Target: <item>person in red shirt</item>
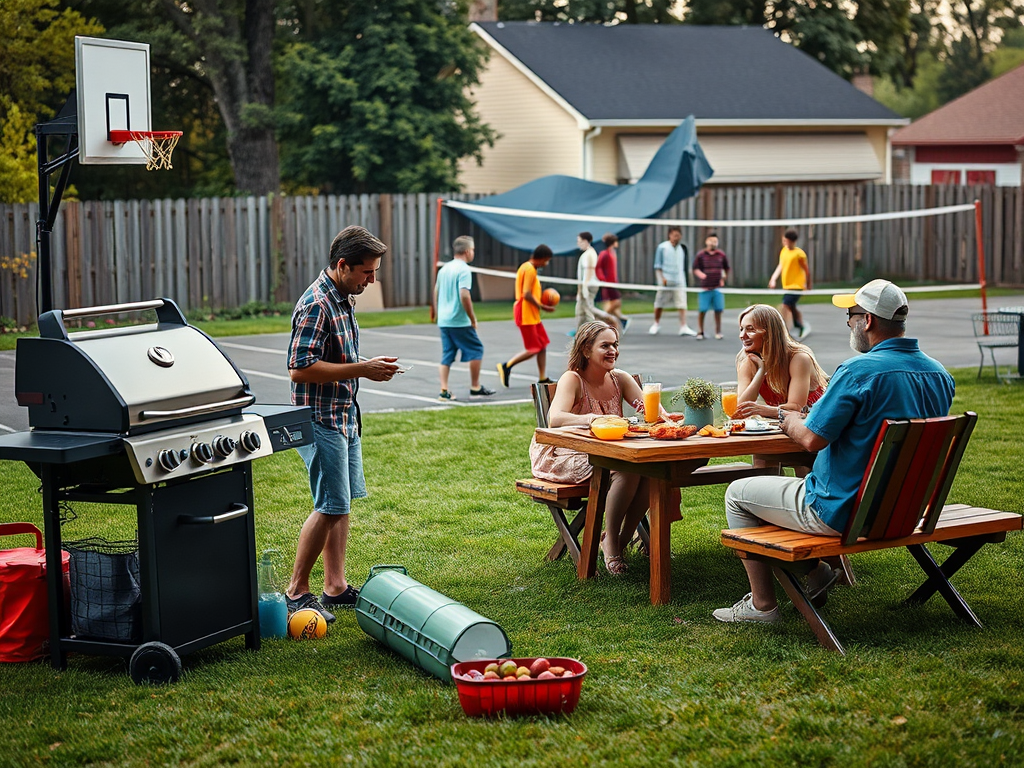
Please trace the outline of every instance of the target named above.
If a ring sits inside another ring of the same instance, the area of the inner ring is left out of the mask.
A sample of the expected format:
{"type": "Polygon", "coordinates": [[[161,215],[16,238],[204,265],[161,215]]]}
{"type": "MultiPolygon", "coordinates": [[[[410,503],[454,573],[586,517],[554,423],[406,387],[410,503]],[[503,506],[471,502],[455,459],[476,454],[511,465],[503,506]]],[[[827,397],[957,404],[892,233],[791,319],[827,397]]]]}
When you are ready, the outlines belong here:
{"type": "MultiPolygon", "coordinates": [[[[601,237],[605,247],[598,256],[596,268],[596,275],[599,282],[617,283],[617,250],[619,241],[616,235],[612,233],[607,233],[601,237]]],[[[630,321],[622,314],[622,293],[616,288],[601,286],[601,295],[604,311],[618,319],[624,334],[630,321]]]]}
{"type": "Polygon", "coordinates": [[[699,329],[696,337],[699,341],[704,339],[704,318],[707,311],[713,310],[715,314],[715,339],[722,339],[722,314],[724,310],[724,296],[719,289],[725,285],[730,267],[726,254],[718,248],[719,241],[716,233],[712,232],[708,234],[705,240],[705,248],[695,258],[692,271],[694,276],[700,283],[702,291],[699,295],[699,329]]]}

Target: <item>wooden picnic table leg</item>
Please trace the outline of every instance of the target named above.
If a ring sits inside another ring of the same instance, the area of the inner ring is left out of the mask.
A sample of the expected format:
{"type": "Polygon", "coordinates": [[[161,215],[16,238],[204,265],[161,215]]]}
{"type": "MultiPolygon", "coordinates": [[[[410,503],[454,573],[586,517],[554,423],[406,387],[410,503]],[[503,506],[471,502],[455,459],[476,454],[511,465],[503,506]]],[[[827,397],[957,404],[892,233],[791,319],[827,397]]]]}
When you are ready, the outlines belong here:
{"type": "Polygon", "coordinates": [[[672,500],[674,488],[665,480],[652,478],[650,484],[650,597],[652,605],[660,605],[667,604],[671,598],[670,514],[672,513],[672,500]]]}
{"type": "Polygon", "coordinates": [[[606,497],[609,485],[610,470],[595,466],[592,473],[583,529],[583,539],[580,556],[577,565],[578,579],[588,579],[594,577],[596,573],[596,562],[599,543],[599,535],[603,522],[606,497]]]}
{"type": "Polygon", "coordinates": [[[810,602],[797,577],[791,572],[773,564],[772,569],[776,577],[798,610],[807,622],[821,645],[826,648],[845,656],[845,650],[828,625],[810,602]]]}

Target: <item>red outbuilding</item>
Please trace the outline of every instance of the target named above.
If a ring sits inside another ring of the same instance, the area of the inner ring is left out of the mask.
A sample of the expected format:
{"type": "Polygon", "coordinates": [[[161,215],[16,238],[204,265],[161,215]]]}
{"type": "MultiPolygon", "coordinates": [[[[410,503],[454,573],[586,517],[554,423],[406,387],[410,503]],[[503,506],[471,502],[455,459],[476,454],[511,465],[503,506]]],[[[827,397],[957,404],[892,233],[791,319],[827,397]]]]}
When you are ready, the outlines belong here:
{"type": "Polygon", "coordinates": [[[964,95],[895,132],[892,138],[896,179],[916,184],[989,184],[1001,186],[1019,186],[1024,184],[1024,64],[964,95]]]}

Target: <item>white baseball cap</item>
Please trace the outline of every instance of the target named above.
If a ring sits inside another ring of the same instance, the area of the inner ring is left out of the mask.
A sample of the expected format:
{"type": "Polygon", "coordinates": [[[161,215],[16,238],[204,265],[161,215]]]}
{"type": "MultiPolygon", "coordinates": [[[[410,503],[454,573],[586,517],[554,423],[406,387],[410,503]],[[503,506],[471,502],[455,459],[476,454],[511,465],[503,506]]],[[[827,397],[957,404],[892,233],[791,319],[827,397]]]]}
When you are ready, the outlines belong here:
{"type": "Polygon", "coordinates": [[[868,312],[884,319],[891,320],[895,318],[904,319],[909,311],[908,301],[904,292],[896,285],[886,280],[876,279],[866,284],[854,294],[837,294],[832,297],[832,303],[836,306],[842,308],[850,308],[854,306],[859,306],[868,312]]]}

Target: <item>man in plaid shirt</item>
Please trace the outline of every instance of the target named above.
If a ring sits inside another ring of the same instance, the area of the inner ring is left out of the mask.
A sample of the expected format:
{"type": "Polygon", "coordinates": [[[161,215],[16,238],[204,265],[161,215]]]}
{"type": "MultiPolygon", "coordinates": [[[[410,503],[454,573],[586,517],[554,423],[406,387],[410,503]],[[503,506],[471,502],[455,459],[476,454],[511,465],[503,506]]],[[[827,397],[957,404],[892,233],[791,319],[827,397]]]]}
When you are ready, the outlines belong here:
{"type": "Polygon", "coordinates": [[[293,313],[288,362],[293,405],[307,405],[312,409],[313,443],[297,448],[309,471],[314,510],[302,526],[293,571],[286,595],[289,612],[308,607],[319,611],[329,623],[335,619],[329,609],[354,607],[357,592],[345,578],[345,556],[350,525],[350,500],[367,496],[362,464],[360,437],[361,425],[356,397],[359,377],[388,382],[399,369],[396,357],[378,357],[367,360],[359,358],[359,331],[354,312],[355,298],[374,280],[387,246],[361,226],[348,226],[336,236],[331,246],[328,266],[298,301],[293,313]],[[324,590],[319,600],[310,592],[309,575],[322,552],[324,563],[324,590]]]}

